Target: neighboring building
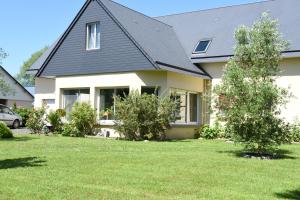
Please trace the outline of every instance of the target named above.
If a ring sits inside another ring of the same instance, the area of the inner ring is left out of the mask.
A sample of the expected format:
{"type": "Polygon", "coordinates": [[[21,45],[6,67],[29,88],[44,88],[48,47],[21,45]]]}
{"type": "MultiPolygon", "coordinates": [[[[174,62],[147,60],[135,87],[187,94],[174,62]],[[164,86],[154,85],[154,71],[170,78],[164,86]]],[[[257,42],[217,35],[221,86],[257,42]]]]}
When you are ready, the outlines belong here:
{"type": "MultiPolygon", "coordinates": [[[[209,90],[221,80],[222,70],[228,60],[232,56],[235,43],[233,35],[236,28],[241,25],[251,25],[260,17],[263,12],[269,12],[272,17],[280,20],[280,30],[286,39],[291,42],[291,49],[283,53],[282,67],[283,71],[278,80],[279,84],[286,87],[290,86],[292,91],[295,96],[284,111],[284,117],[290,121],[300,116],[300,111],[297,107],[300,103],[300,93],[298,88],[300,84],[300,44],[299,31],[300,23],[299,0],[277,0],[199,11],[152,18],[135,11],[109,0],[87,0],[85,4],[66,31],[30,69],[31,73],[36,73],[36,85],[35,106],[39,107],[46,102],[52,109],[63,108],[69,112],[76,101],[89,101],[99,112],[114,106],[113,96],[135,90],[149,93],[154,92],[155,87],[159,88],[158,95],[172,94],[182,102],[178,106],[177,121],[168,133],[169,138],[193,138],[194,130],[202,124],[214,121],[213,116],[209,116],[206,105],[202,99],[202,94],[209,90]]],[[[101,119],[101,123],[110,127],[113,123],[113,119],[101,119]]]]}
{"type": "Polygon", "coordinates": [[[0,91],[0,104],[7,105],[5,106],[11,107],[15,104],[19,107],[27,107],[29,108],[33,106],[34,99],[33,95],[28,92],[17,80],[13,77],[1,66],[0,67],[0,75],[3,80],[10,86],[11,92],[8,92],[10,93],[3,95],[0,91]]]}

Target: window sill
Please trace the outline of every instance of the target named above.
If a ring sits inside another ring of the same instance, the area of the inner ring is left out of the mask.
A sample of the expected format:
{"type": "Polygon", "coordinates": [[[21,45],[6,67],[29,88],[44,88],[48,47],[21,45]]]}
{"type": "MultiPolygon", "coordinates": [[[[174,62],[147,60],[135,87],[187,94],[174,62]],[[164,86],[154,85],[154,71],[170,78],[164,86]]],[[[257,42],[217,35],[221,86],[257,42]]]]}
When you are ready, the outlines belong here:
{"type": "Polygon", "coordinates": [[[115,120],[99,120],[100,125],[109,126],[113,126],[115,124],[114,121],[115,120]]]}
{"type": "Polygon", "coordinates": [[[187,123],[172,123],[171,126],[174,127],[199,127],[201,124],[198,122],[189,122],[187,123]]]}

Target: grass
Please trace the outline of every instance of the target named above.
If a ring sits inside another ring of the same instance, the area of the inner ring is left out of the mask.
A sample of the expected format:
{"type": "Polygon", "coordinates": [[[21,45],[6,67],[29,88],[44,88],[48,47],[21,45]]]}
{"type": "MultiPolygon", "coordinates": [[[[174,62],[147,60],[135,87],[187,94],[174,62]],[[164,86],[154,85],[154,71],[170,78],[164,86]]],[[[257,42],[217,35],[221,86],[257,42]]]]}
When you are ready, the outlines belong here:
{"type": "Polygon", "coordinates": [[[247,159],[239,157],[241,147],[221,141],[191,140],[168,142],[134,142],[94,139],[35,136],[17,136],[15,139],[0,141],[0,199],[68,199],[72,200],[83,199],[207,199],[300,199],[300,145],[283,146],[284,152],[289,154],[279,160],[265,160],[247,159]]]}

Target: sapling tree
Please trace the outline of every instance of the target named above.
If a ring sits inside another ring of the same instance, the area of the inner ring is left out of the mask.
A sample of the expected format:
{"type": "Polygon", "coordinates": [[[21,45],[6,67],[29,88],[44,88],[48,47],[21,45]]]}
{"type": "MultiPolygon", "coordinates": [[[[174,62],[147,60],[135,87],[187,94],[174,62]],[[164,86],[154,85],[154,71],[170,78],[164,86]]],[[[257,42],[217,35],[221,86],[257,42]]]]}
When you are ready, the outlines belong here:
{"type": "Polygon", "coordinates": [[[237,42],[234,52],[234,57],[230,59],[225,68],[221,83],[214,88],[214,92],[218,98],[216,98],[216,107],[226,124],[226,129],[229,130],[235,141],[245,144],[246,149],[252,152],[260,155],[272,152],[280,145],[289,141],[289,125],[280,118],[280,108],[287,103],[290,95],[288,89],[280,88],[276,83],[276,77],[280,71],[281,52],[288,48],[288,42],[284,40],[278,30],[278,21],[271,19],[267,13],[264,13],[260,20],[256,21],[251,28],[244,26],[239,27],[234,35],[237,42]]]}
{"type": "MultiPolygon", "coordinates": [[[[3,76],[0,71],[0,95],[7,95],[11,90],[8,84],[4,81],[3,76]]],[[[7,53],[5,53],[5,52],[1,47],[0,50],[0,65],[2,64],[2,60],[7,57],[7,53]]]]}

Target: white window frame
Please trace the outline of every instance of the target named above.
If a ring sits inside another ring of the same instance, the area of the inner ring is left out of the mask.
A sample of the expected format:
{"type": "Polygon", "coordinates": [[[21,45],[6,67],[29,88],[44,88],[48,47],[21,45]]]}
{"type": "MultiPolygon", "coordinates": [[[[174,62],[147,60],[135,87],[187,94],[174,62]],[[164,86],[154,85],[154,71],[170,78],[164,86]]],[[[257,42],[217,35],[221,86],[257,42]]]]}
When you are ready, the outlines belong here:
{"type": "Polygon", "coordinates": [[[212,40],[213,39],[201,39],[197,44],[194,49],[193,54],[199,54],[206,53],[211,44],[212,40]],[[205,42],[208,41],[210,42],[208,44],[204,51],[196,51],[197,48],[201,42],[205,42]]]}
{"type": "Polygon", "coordinates": [[[185,118],[185,122],[180,122],[176,121],[171,125],[199,125],[200,123],[201,115],[200,117],[201,113],[200,109],[201,107],[200,97],[201,93],[192,91],[190,91],[182,89],[175,88],[171,88],[171,93],[178,91],[179,92],[184,92],[186,96],[186,103],[185,108],[186,106],[185,118]],[[197,121],[195,122],[191,122],[190,115],[190,94],[196,94],[197,96],[197,121]]]}
{"type": "Polygon", "coordinates": [[[93,23],[88,23],[86,26],[86,50],[90,51],[91,50],[97,50],[101,48],[101,37],[100,22],[91,22],[93,23]],[[92,25],[96,25],[94,27],[94,38],[95,38],[93,43],[93,47],[91,48],[89,47],[90,41],[90,31],[89,27],[94,26],[92,25]],[[99,42],[99,47],[97,47],[97,38],[98,40],[97,33],[97,27],[98,25],[99,35],[100,33],[99,42]]]}
{"type": "MultiPolygon", "coordinates": [[[[116,94],[117,89],[129,89],[129,94],[130,92],[130,87],[128,86],[121,86],[119,87],[111,87],[99,88],[97,94],[98,92],[97,97],[97,115],[99,118],[100,124],[103,125],[114,125],[115,120],[105,120],[101,119],[100,115],[101,109],[101,104],[100,106],[101,100],[101,90],[107,90],[109,89],[114,90],[114,97],[116,94]]],[[[114,102],[113,111],[115,114],[115,104],[114,102]]]]}

